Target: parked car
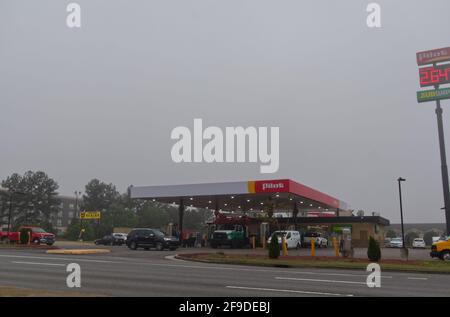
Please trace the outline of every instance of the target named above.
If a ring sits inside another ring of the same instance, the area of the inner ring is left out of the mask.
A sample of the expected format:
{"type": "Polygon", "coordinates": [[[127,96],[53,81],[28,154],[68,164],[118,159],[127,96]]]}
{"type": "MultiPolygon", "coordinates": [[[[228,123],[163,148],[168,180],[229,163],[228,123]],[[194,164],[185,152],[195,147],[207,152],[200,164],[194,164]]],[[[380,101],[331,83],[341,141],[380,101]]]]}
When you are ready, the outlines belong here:
{"type": "Polygon", "coordinates": [[[314,238],[314,245],[319,248],[324,247],[326,248],[328,245],[328,240],[324,237],[323,237],[321,233],[317,232],[306,232],[304,235],[304,246],[311,246],[312,238],[314,238]]]}
{"type": "Polygon", "coordinates": [[[389,247],[391,240],[391,238],[385,238],[384,241],[384,247],[389,247]]]}
{"type": "MultiPolygon", "coordinates": [[[[297,248],[297,249],[301,247],[301,236],[299,231],[276,231],[272,234],[275,235],[275,233],[278,237],[278,241],[281,246],[282,241],[282,237],[284,236],[286,243],[286,247],[289,249],[297,248]]],[[[268,242],[266,243],[270,244],[271,242],[272,237],[269,237],[268,242]]]]}
{"type": "Polygon", "coordinates": [[[127,239],[127,234],[125,233],[112,233],[113,236],[119,239],[121,239],[125,242],[127,239]]]}
{"type": "Polygon", "coordinates": [[[434,243],[440,241],[445,241],[445,236],[434,236],[436,237],[432,237],[432,243],[434,243]]]}
{"type": "Polygon", "coordinates": [[[179,239],[175,237],[171,236],[166,236],[164,233],[157,229],[141,228],[133,229],[128,235],[126,243],[130,249],[135,250],[141,247],[147,250],[151,248],[155,248],[160,251],[166,249],[175,250],[179,247],[180,243],[179,239]]]}
{"type": "Polygon", "coordinates": [[[111,235],[107,235],[100,239],[95,240],[94,243],[97,245],[118,245],[120,246],[124,244],[126,242],[121,238],[115,237],[112,233],[111,235]]]}
{"type": "Polygon", "coordinates": [[[19,242],[19,234],[25,230],[29,230],[31,233],[30,239],[33,244],[41,244],[53,245],[55,242],[55,235],[47,232],[43,229],[39,227],[29,226],[20,226],[17,232],[10,231],[9,233],[4,231],[0,232],[0,237],[1,241],[8,242],[19,242]]]}
{"type": "Polygon", "coordinates": [[[425,249],[426,247],[426,245],[424,239],[420,238],[416,238],[413,240],[412,247],[413,248],[420,248],[425,249]]]}
{"type": "Polygon", "coordinates": [[[389,247],[394,248],[402,248],[403,246],[403,239],[401,238],[392,238],[389,244],[389,247]]]}

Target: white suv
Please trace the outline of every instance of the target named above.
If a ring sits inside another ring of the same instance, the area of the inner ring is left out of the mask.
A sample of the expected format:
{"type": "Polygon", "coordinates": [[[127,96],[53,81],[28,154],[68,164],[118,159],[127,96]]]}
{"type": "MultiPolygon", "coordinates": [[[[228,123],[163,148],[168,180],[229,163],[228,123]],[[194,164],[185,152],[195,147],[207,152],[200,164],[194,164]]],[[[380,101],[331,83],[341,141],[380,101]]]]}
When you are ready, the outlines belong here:
{"type": "Polygon", "coordinates": [[[324,237],[322,237],[321,233],[317,232],[306,232],[304,235],[304,239],[303,241],[305,246],[311,246],[311,239],[314,238],[314,245],[319,248],[324,247],[326,248],[328,245],[328,240],[324,237]]]}

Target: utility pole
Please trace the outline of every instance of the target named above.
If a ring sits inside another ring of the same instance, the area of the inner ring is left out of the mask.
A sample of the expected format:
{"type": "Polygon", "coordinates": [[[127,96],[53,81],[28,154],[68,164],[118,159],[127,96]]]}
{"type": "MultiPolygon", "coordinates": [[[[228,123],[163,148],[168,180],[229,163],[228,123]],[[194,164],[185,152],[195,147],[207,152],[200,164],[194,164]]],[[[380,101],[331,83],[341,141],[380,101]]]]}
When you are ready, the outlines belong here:
{"type": "Polygon", "coordinates": [[[450,88],[439,89],[441,84],[450,84],[450,80],[448,75],[450,70],[450,64],[439,64],[437,63],[450,62],[450,47],[443,48],[419,52],[416,55],[419,68],[420,86],[423,87],[433,86],[434,90],[417,91],[417,99],[419,103],[423,102],[436,101],[436,107],[435,111],[436,115],[438,129],[439,145],[441,164],[441,170],[443,190],[444,205],[446,222],[446,233],[450,235],[450,190],[446,156],[443,122],[443,110],[441,107],[441,100],[450,99],[450,88]],[[432,65],[432,66],[421,67],[426,65],[432,65]]]}
{"type": "Polygon", "coordinates": [[[401,183],[402,181],[406,181],[406,179],[400,177],[396,180],[398,181],[399,192],[400,208],[401,222],[402,240],[402,247],[405,248],[405,243],[404,226],[403,213],[402,198],[401,183]]]}
{"type": "MultiPolygon", "coordinates": [[[[446,153],[444,135],[443,122],[442,115],[443,111],[440,104],[440,100],[436,100],[436,110],[438,130],[439,141],[441,164],[441,169],[443,189],[444,199],[444,206],[446,222],[446,231],[447,235],[450,234],[450,193],[449,184],[448,171],[446,161],[446,153]]],[[[438,85],[436,85],[437,90],[438,85]]]]}

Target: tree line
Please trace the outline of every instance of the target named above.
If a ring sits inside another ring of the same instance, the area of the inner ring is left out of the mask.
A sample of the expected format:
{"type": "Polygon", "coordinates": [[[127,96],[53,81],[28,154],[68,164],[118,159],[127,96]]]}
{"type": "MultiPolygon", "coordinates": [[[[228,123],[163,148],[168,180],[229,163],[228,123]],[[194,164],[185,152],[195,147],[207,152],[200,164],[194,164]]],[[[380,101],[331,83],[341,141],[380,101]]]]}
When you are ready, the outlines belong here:
{"type": "MultiPolygon", "coordinates": [[[[164,229],[169,222],[178,223],[178,207],[147,200],[130,199],[129,193],[120,193],[114,184],[103,182],[97,179],[92,179],[85,186],[84,193],[79,202],[79,211],[102,211],[100,220],[80,220],[76,212],[64,235],[68,239],[78,239],[81,228],[84,229],[83,240],[91,240],[111,233],[114,227],[148,227],[164,229]]],[[[42,171],[29,171],[21,175],[14,173],[1,182],[1,186],[13,193],[12,202],[12,218],[11,227],[14,231],[22,224],[39,226],[50,232],[56,232],[53,219],[57,219],[61,201],[58,197],[59,184],[42,171]]],[[[184,220],[183,227],[187,229],[196,230],[202,229],[205,221],[211,216],[211,211],[200,209],[187,209],[184,214],[184,220]]],[[[4,227],[9,212],[11,196],[3,193],[0,198],[0,225],[4,227]]]]}

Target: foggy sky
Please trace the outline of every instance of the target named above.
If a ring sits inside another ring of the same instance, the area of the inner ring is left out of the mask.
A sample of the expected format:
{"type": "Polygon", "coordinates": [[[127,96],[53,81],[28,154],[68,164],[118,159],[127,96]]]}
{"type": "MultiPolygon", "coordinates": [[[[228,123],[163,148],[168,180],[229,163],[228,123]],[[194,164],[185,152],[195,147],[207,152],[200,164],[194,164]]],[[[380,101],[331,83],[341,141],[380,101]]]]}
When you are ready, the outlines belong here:
{"type": "MultiPolygon", "coordinates": [[[[65,25],[67,1],[50,1],[0,0],[0,180],[15,172],[22,173],[28,170],[44,170],[60,184],[60,193],[70,195],[95,177],[116,184],[122,192],[129,185],[155,185],[281,178],[290,178],[346,201],[355,209],[378,212],[393,222],[399,222],[397,177],[403,176],[405,222],[444,222],[440,163],[434,103],[417,104],[416,91],[420,89],[415,52],[450,46],[449,0],[418,0],[376,1],[382,6],[382,29],[369,29],[366,25],[366,0],[326,1],[270,0],[155,0],[151,1],[77,0],[82,9],[82,29],[70,29],[65,25]],[[170,151],[174,141],[170,139],[170,131],[177,126],[193,127],[193,118],[202,118],[204,126],[280,127],[280,170],[274,174],[259,174],[259,164],[203,163],[176,164],[171,160],[170,151]]],[[[450,151],[450,101],[443,101],[447,153],[450,151]]]]}

